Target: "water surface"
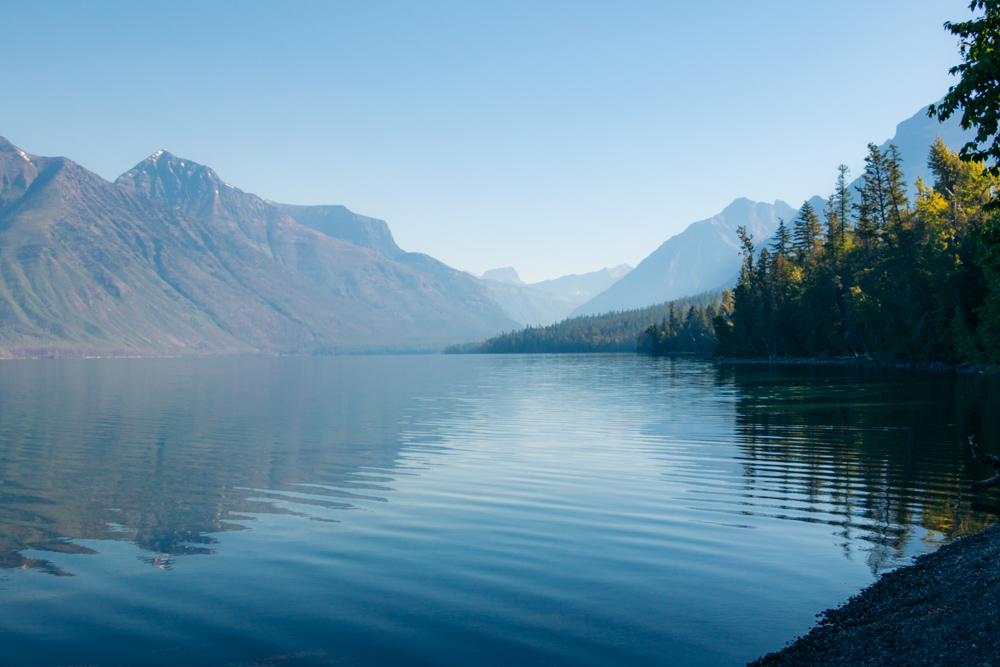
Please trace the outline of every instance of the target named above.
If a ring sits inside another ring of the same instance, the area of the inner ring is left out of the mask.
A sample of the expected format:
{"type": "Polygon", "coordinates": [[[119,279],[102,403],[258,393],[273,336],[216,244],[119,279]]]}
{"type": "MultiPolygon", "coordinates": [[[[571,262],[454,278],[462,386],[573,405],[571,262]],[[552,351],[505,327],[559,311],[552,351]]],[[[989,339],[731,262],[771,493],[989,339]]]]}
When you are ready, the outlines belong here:
{"type": "Polygon", "coordinates": [[[997,382],[979,377],[846,367],[734,366],[626,355],[542,355],[33,361],[0,363],[0,633],[5,663],[31,665],[579,664],[584,665],[739,665],[807,631],[818,611],[846,600],[880,573],[995,521],[972,502],[991,503],[990,492],[966,493],[969,483],[992,474],[969,460],[964,437],[976,431],[986,447],[1000,452],[997,382]]]}

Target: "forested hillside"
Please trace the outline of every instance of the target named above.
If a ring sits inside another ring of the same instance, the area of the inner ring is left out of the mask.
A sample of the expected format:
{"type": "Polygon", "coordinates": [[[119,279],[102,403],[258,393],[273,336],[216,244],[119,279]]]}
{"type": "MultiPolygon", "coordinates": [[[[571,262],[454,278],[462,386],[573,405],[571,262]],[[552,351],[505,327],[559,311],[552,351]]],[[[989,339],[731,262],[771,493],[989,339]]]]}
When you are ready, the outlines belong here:
{"type": "Polygon", "coordinates": [[[658,353],[694,352],[711,353],[715,344],[711,321],[719,313],[718,306],[725,293],[715,291],[640,309],[577,317],[544,327],[531,327],[503,334],[479,343],[450,347],[445,351],[451,353],[568,353],[591,352],[633,352],[637,350],[658,353]]]}
{"type": "Polygon", "coordinates": [[[918,179],[912,199],[907,192],[896,147],[883,150],[870,144],[857,205],[853,205],[844,166],[823,216],[805,205],[790,227],[782,225],[767,246],[760,249],[744,228],[740,230],[743,260],[739,281],[724,312],[714,319],[720,354],[731,356],[863,355],[885,361],[1000,362],[1000,259],[991,238],[997,236],[998,214],[984,207],[999,190],[1000,180],[979,163],[962,161],[939,140],[931,148],[928,160],[935,181],[931,186],[918,179]]]}

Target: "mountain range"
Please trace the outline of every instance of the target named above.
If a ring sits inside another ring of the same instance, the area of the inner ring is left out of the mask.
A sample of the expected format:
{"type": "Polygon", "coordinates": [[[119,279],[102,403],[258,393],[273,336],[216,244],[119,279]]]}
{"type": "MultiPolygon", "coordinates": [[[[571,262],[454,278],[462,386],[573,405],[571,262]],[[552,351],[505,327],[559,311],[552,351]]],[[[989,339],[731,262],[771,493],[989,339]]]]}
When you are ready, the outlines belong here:
{"type": "Polygon", "coordinates": [[[518,326],[499,307],[479,280],[422,254],[405,252],[397,247],[385,223],[336,207],[296,207],[270,203],[224,182],[209,168],[160,150],[111,183],[66,158],[36,157],[0,138],[0,356],[87,355],[163,355],[203,353],[322,353],[437,349],[450,342],[479,338],[518,326]]]}
{"type": "MultiPolygon", "coordinates": [[[[772,235],[781,217],[790,222],[798,212],[784,202],[762,203],[739,198],[718,214],[693,224],[665,242],[634,269],[624,266],[525,285],[512,268],[490,271],[481,280],[424,255],[399,249],[386,222],[357,214],[342,206],[300,206],[265,200],[226,183],[210,168],[160,150],[111,183],[66,158],[31,155],[0,137],[0,356],[127,356],[238,353],[328,353],[437,350],[450,343],[479,339],[529,324],[548,324],[566,317],[642,307],[733,284],[740,264],[736,227],[745,225],[760,245],[772,235]]],[[[899,125],[890,142],[899,148],[907,181],[929,177],[925,154],[936,135],[956,149],[968,139],[954,118],[943,124],[926,117],[926,108],[899,125]]],[[[821,211],[825,200],[815,196],[810,202],[821,211]]]]}

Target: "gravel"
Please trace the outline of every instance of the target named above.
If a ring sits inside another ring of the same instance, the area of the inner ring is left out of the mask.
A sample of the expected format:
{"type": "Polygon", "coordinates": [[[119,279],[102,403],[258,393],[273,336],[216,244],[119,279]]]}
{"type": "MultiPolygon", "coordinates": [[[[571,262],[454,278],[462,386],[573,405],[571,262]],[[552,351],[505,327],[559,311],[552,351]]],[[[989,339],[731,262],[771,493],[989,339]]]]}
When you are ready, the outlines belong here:
{"type": "Polygon", "coordinates": [[[822,612],[816,628],[784,649],[749,663],[750,667],[842,665],[937,667],[960,665],[964,667],[1000,667],[1000,524],[942,547],[936,552],[919,557],[912,565],[888,573],[840,607],[822,612]]]}

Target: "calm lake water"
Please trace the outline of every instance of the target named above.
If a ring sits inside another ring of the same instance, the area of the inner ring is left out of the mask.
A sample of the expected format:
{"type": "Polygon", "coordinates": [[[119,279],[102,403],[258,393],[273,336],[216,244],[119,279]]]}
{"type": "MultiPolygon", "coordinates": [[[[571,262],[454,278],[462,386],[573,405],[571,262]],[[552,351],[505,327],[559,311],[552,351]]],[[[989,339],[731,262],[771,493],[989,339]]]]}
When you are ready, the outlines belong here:
{"type": "Polygon", "coordinates": [[[819,611],[844,601],[883,572],[996,520],[974,502],[1000,504],[989,491],[971,494],[968,485],[993,473],[971,462],[964,438],[976,431],[986,448],[1000,452],[1000,393],[996,380],[967,376],[833,366],[722,366],[698,361],[619,355],[4,361],[0,365],[0,643],[4,665],[340,665],[418,664],[740,665],[808,631],[819,611]]]}

